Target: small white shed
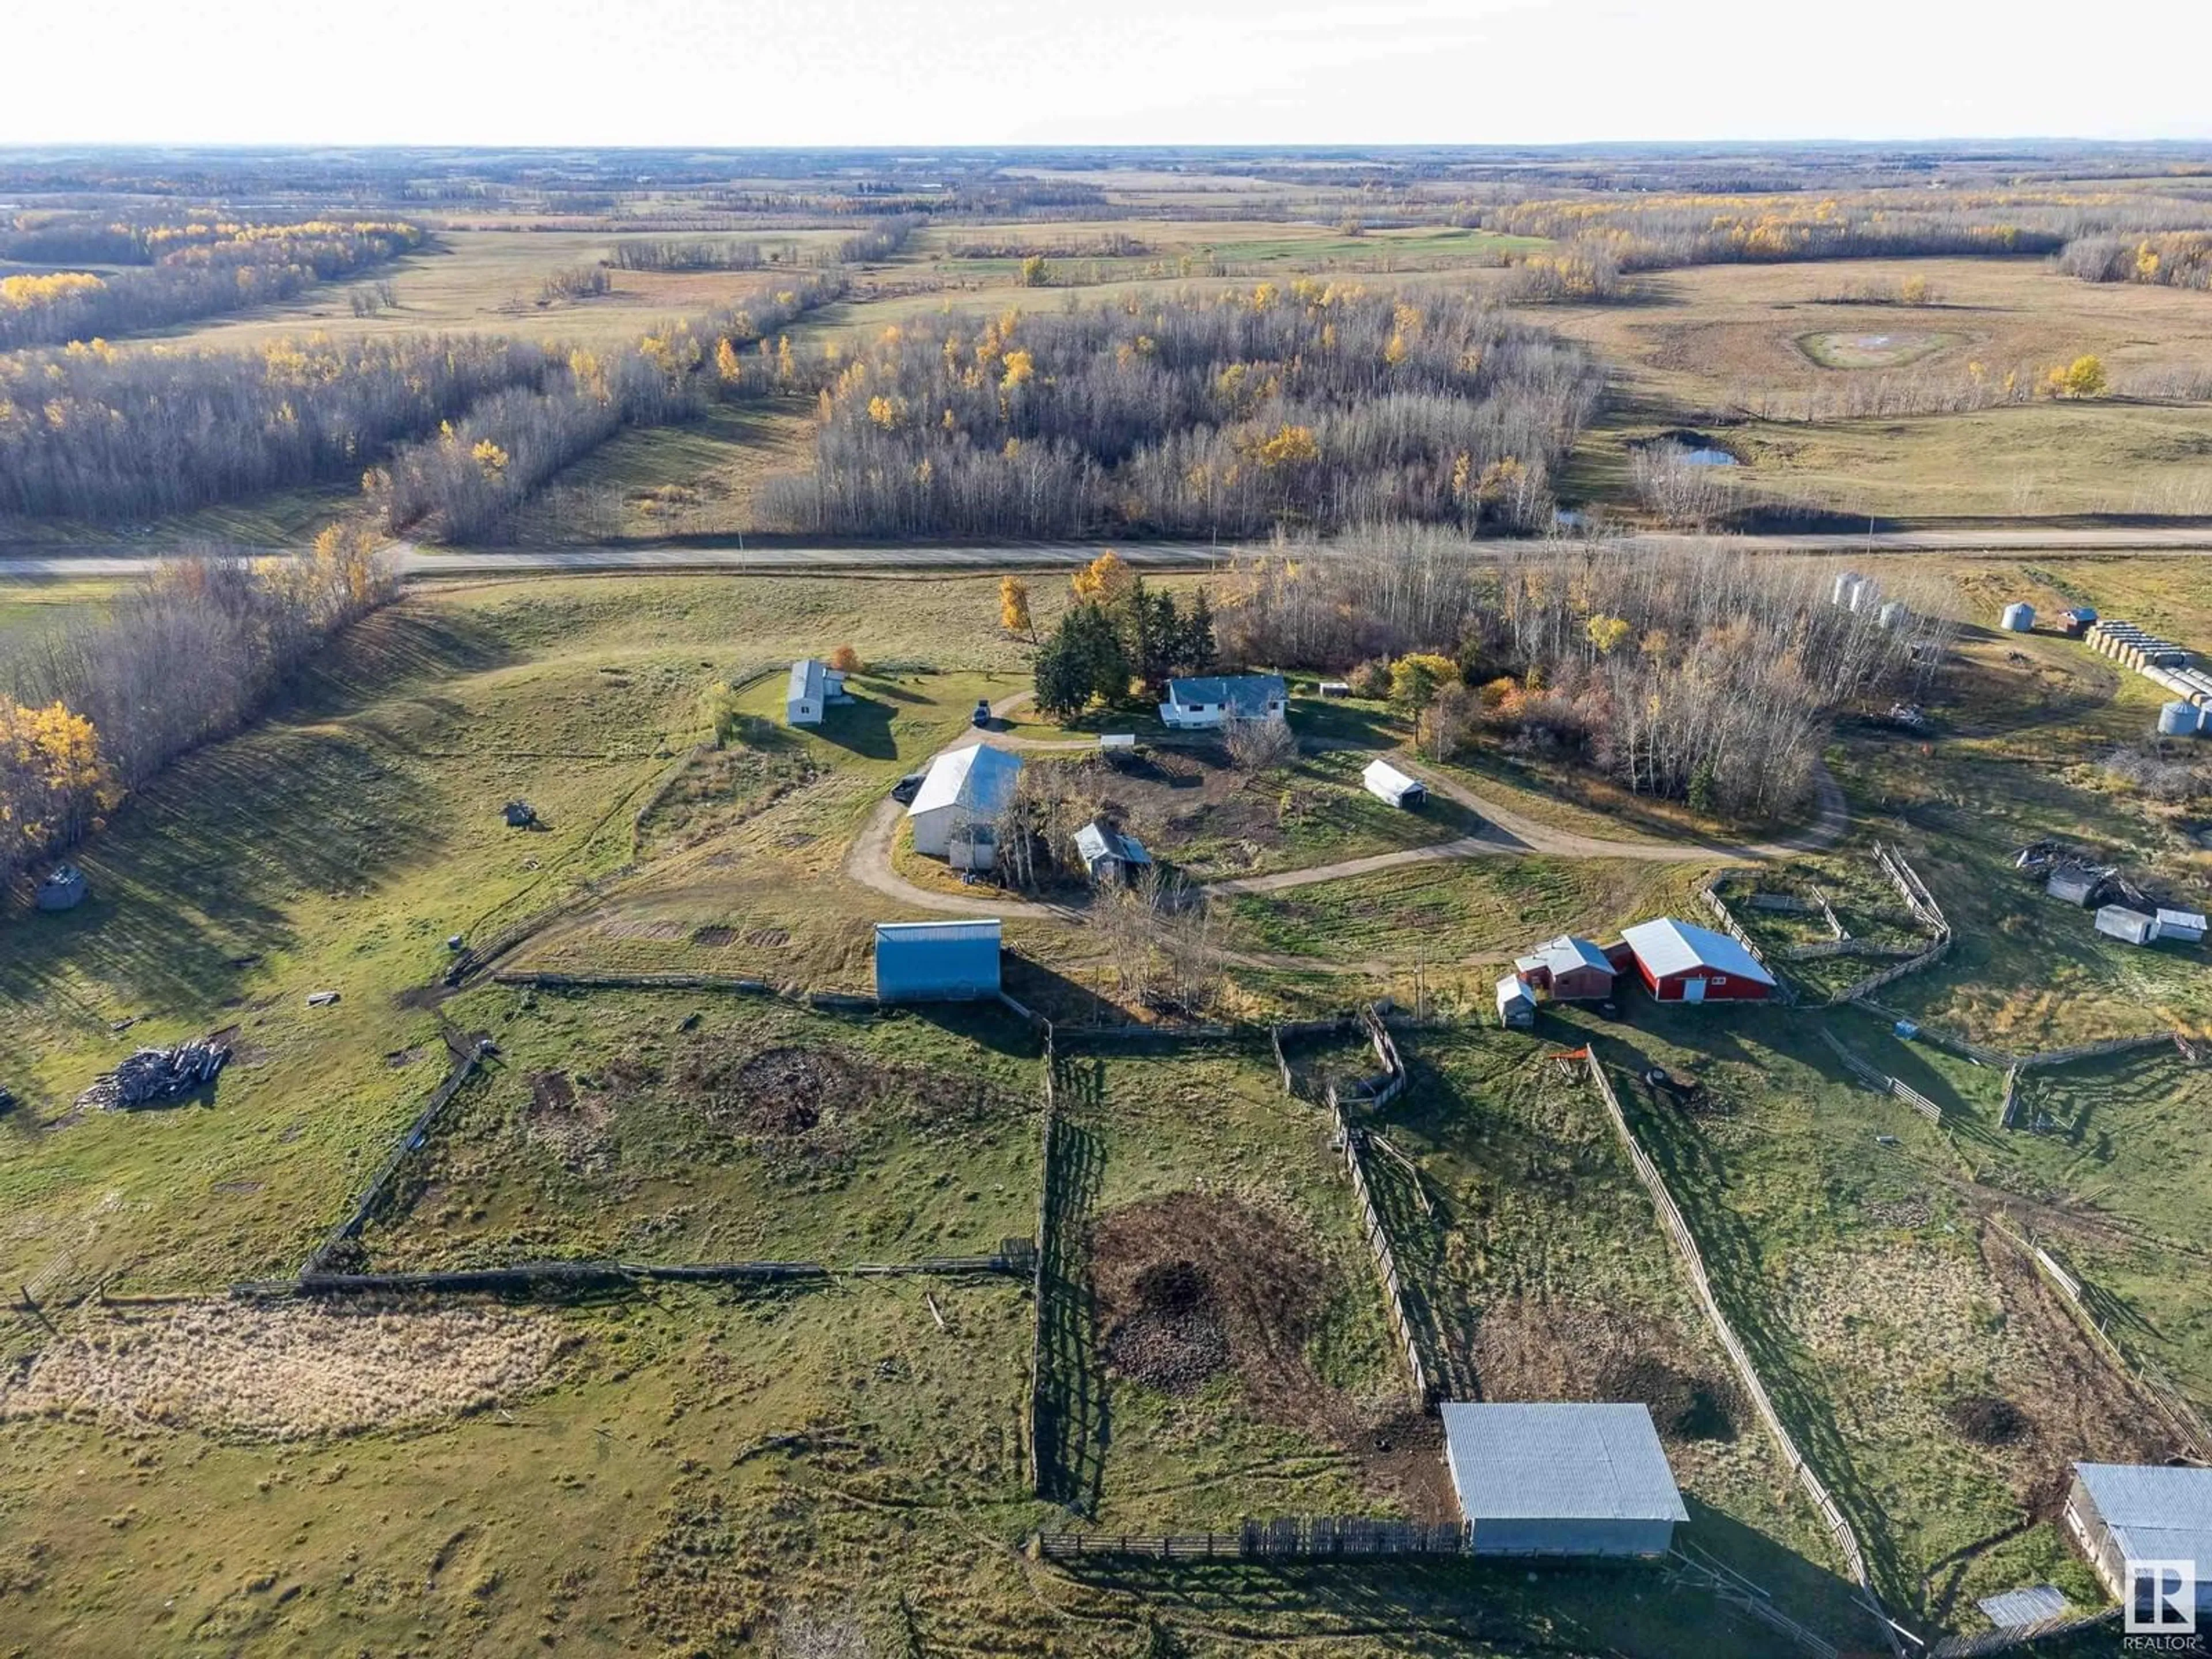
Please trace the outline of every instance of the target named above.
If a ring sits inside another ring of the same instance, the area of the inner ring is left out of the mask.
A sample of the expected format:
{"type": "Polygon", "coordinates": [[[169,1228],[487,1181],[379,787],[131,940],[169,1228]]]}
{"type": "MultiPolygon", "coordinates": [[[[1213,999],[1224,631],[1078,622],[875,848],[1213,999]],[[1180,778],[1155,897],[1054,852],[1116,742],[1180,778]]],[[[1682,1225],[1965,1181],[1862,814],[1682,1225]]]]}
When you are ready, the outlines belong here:
{"type": "Polygon", "coordinates": [[[2160,907],[2155,914],[2154,937],[2160,939],[2191,943],[2202,943],[2207,930],[2207,918],[2203,914],[2160,907]]]}
{"type": "Polygon", "coordinates": [[[1395,806],[1409,809],[1419,808],[1425,804],[1428,791],[1425,784],[1380,758],[1370,763],[1363,774],[1363,785],[1369,793],[1395,806]]]}
{"type": "Polygon", "coordinates": [[[2099,933],[2138,945],[2148,944],[2159,936],[2157,918],[2118,905],[2106,905],[2095,912],[2094,927],[2099,933]]]}
{"type": "Polygon", "coordinates": [[[1496,982],[1496,1002],[1501,1025],[1509,1028],[1527,1028],[1534,1025],[1536,1015],[1536,1005],[1528,985],[1518,975],[1508,975],[1496,982]]]}
{"type": "Polygon", "coordinates": [[[790,669],[787,692],[786,715],[787,724],[796,726],[821,724],[829,695],[827,665],[811,658],[794,661],[790,669]]]}

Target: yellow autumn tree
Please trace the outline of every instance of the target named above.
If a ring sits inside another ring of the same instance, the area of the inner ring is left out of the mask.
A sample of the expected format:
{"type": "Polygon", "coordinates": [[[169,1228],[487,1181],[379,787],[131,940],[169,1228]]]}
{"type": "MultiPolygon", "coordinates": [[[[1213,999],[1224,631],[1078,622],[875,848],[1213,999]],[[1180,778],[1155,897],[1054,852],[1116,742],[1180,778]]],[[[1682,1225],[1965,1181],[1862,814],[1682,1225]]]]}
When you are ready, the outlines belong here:
{"type": "Polygon", "coordinates": [[[1020,577],[1009,574],[1002,577],[999,592],[1000,628],[1006,634],[1025,637],[1035,633],[1030,608],[1030,594],[1028,583],[1020,577]]]}
{"type": "Polygon", "coordinates": [[[1110,603],[1124,596],[1134,584],[1134,573],[1126,562],[1109,550],[1104,552],[1072,578],[1072,586],[1076,598],[1084,602],[1110,603]]]}
{"type": "Polygon", "coordinates": [[[0,869],[80,835],[115,798],[94,723],[58,701],[42,707],[24,705],[0,694],[0,869]]]}

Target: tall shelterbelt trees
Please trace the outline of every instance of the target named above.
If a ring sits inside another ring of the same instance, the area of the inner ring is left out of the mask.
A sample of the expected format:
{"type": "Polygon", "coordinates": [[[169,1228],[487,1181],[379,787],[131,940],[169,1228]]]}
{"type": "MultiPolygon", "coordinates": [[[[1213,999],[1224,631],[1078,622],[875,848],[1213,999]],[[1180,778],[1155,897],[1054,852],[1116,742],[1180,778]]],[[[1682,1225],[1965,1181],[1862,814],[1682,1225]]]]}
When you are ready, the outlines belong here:
{"type": "Polygon", "coordinates": [[[1187,534],[1249,534],[1280,523],[1334,526],[1376,517],[1528,526],[1548,518],[1550,470],[1599,404],[1603,374],[1583,349],[1458,295],[1396,295],[1306,281],[1213,295],[1188,294],[1043,315],[1015,313],[884,331],[823,392],[815,471],[771,486],[766,510],[794,529],[828,533],[1076,535],[1111,526],[1187,534]]]}
{"type": "Polygon", "coordinates": [[[307,556],[249,561],[185,556],[160,564],[146,585],[118,599],[106,615],[11,643],[0,657],[0,889],[25,867],[76,842],[112,806],[181,753],[238,730],[280,684],[331,636],[390,599],[395,588],[376,557],[374,536],[357,525],[326,529],[307,556]]]}

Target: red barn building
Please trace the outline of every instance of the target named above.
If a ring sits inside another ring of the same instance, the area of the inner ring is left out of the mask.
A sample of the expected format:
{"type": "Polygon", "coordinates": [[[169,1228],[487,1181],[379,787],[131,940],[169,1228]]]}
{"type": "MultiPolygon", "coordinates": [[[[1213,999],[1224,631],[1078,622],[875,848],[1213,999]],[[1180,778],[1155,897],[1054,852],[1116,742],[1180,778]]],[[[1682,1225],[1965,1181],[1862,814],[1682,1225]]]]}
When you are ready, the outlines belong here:
{"type": "Polygon", "coordinates": [[[1664,1002],[1750,1001],[1768,1000],[1778,983],[1741,943],[1725,934],[1669,918],[1625,928],[1622,935],[1646,987],[1656,1000],[1664,1002]]]}
{"type": "Polygon", "coordinates": [[[1605,952],[1589,940],[1571,936],[1563,936],[1542,944],[1514,963],[1517,974],[1529,987],[1547,992],[1553,1000],[1601,1000],[1613,996],[1616,969],[1605,952]]]}

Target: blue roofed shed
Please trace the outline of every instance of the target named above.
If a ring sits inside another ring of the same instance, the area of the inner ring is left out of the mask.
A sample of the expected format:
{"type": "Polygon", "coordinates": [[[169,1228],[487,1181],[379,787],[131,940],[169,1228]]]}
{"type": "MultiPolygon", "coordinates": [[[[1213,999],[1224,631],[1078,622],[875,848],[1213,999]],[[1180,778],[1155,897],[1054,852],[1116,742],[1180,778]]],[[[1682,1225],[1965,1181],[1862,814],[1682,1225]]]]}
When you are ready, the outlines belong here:
{"type": "Polygon", "coordinates": [[[1001,921],[996,918],[927,922],[878,922],[875,928],[875,976],[877,997],[883,1002],[975,1000],[994,999],[1000,993],[1001,921]]]}
{"type": "Polygon", "coordinates": [[[1447,1462],[1469,1530],[1469,1547],[1476,1555],[1654,1556],[1670,1549],[1674,1527],[1689,1520],[1647,1407],[1640,1403],[1451,1403],[1441,1406],[1447,1462]]]}

